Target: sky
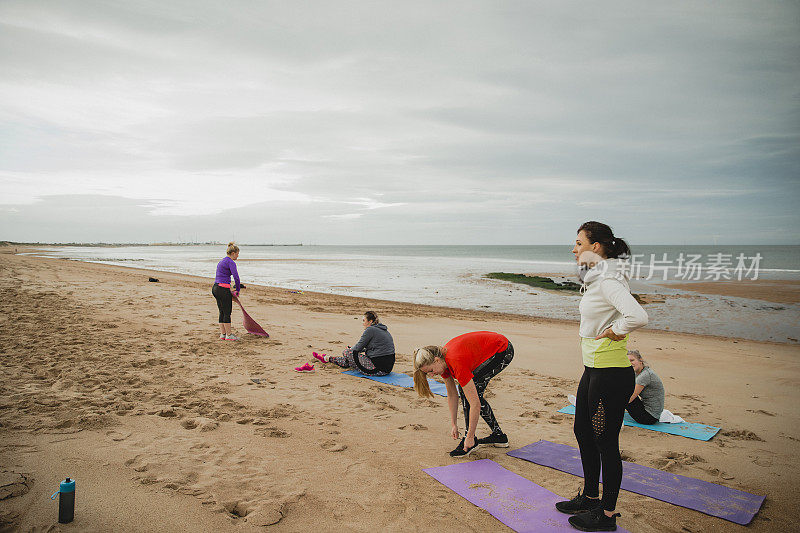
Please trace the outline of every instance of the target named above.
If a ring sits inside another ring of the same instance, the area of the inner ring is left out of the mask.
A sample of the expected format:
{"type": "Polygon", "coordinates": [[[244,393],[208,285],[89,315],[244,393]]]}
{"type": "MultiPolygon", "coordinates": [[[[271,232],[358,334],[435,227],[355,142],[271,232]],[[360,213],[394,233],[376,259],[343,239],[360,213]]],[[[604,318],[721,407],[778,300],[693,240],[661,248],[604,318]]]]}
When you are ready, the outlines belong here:
{"type": "Polygon", "coordinates": [[[74,1],[3,0],[0,4],[0,239],[22,242],[94,242],[237,241],[243,243],[366,244],[559,244],[573,242],[576,229],[585,220],[601,220],[634,244],[800,244],[800,2],[706,1],[671,2],[407,1],[74,1]]]}

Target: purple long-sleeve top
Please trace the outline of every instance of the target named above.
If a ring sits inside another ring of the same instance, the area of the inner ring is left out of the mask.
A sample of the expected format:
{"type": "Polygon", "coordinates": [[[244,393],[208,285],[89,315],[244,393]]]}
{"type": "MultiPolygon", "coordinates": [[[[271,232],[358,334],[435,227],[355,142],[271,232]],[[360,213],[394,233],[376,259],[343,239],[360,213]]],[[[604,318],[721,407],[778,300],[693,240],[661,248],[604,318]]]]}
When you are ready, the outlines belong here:
{"type": "Polygon", "coordinates": [[[235,262],[228,255],[218,263],[216,270],[215,283],[221,283],[230,284],[230,279],[232,275],[235,282],[235,289],[238,293],[240,289],[240,280],[235,262]]]}

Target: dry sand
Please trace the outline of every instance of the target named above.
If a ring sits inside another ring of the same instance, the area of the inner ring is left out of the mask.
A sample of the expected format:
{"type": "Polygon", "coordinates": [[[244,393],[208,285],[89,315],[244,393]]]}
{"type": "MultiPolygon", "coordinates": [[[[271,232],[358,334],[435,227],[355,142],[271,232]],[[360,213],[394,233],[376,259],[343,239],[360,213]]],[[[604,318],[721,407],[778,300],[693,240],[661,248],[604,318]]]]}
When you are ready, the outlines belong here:
{"type": "MultiPolygon", "coordinates": [[[[242,295],[247,309],[272,335],[269,340],[246,335],[240,343],[217,341],[216,309],[208,279],[157,272],[160,283],[147,283],[150,271],[13,255],[7,248],[0,256],[3,278],[0,408],[0,529],[27,531],[256,531],[269,524],[276,531],[342,530],[365,531],[503,531],[506,527],[424,474],[422,468],[451,464],[447,451],[453,448],[444,398],[420,399],[413,392],[343,375],[333,367],[318,365],[314,374],[297,374],[290,369],[310,360],[311,350],[334,353],[359,338],[361,312],[374,308],[393,333],[398,351],[397,371],[410,371],[410,354],[416,346],[441,342],[469,330],[487,329],[502,332],[513,341],[517,353],[511,366],[491,382],[487,395],[514,448],[542,439],[573,445],[572,418],[555,412],[575,389],[581,370],[575,323],[395,303],[252,286],[242,295]],[[76,522],[65,526],[57,525],[57,504],[47,499],[66,475],[77,479],[76,522]]],[[[626,460],[768,496],[764,507],[748,528],[625,491],[620,496],[621,525],[634,532],[792,531],[800,490],[798,394],[800,382],[800,347],[644,330],[634,334],[632,344],[644,354],[667,385],[667,408],[687,419],[724,427],[712,441],[704,442],[628,427],[620,436],[626,460]]],[[[479,449],[475,458],[488,458],[562,496],[572,497],[582,484],[576,477],[506,456],[503,449],[479,449]]],[[[241,323],[241,314],[234,308],[234,326],[241,323]]]]}

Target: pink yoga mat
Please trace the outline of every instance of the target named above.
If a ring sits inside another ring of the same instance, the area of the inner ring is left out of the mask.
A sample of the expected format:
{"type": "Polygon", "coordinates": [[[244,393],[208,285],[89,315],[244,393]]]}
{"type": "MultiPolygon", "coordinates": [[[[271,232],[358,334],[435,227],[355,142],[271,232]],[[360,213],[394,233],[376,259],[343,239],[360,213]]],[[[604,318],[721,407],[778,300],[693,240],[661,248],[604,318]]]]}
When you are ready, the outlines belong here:
{"type": "Polygon", "coordinates": [[[243,315],[243,325],[247,332],[256,335],[267,337],[269,337],[269,335],[245,310],[240,300],[234,295],[232,295],[233,299],[240,307],[242,311],[243,315]]]}

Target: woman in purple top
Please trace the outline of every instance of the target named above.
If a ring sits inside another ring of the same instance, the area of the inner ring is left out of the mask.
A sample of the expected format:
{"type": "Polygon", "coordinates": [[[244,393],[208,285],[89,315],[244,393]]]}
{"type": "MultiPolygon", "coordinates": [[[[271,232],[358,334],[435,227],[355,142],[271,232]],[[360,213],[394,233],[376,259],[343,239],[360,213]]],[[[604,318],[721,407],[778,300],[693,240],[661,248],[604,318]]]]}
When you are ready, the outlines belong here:
{"type": "Polygon", "coordinates": [[[232,334],[231,325],[231,319],[233,295],[239,296],[239,292],[242,287],[235,262],[239,255],[239,247],[233,242],[229,242],[227,250],[227,256],[220,261],[217,265],[216,270],[215,282],[212,288],[212,293],[216,300],[219,311],[220,340],[239,340],[238,337],[232,334]],[[234,279],[235,285],[231,287],[231,275],[234,279]]]}

